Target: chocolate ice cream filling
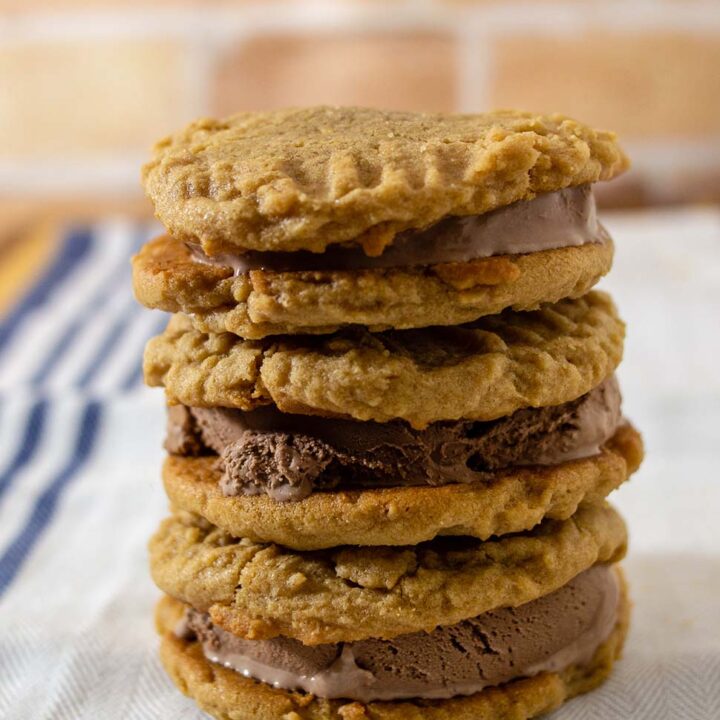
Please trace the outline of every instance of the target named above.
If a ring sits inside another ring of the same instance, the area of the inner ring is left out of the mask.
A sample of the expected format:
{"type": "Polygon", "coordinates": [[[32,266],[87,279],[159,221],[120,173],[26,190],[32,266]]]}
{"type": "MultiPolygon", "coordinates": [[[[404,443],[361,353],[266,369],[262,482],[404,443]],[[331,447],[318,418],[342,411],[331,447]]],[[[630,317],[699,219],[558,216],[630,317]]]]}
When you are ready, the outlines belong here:
{"type": "Polygon", "coordinates": [[[608,637],[617,621],[620,594],[617,576],[612,567],[599,565],[584,572],[553,593],[519,607],[498,609],[452,626],[440,627],[431,632],[402,635],[390,640],[371,639],[348,643],[306,646],[294,639],[281,637],[262,641],[245,640],[213,625],[206,614],[190,609],[176,633],[187,638],[198,638],[207,659],[277,688],[310,693],[322,698],[345,698],[362,702],[399,700],[408,698],[443,699],[476,693],[485,688],[543,672],[559,672],[575,664],[588,665],[598,648],[608,637]]]}
{"type": "Polygon", "coordinates": [[[173,454],[198,455],[210,452],[219,454],[223,470],[221,488],[225,496],[267,494],[279,501],[297,501],[318,490],[465,483],[488,481],[496,471],[516,466],[552,465],[597,454],[601,446],[614,434],[621,421],[621,395],[614,375],[588,393],[573,401],[557,406],[521,409],[511,415],[489,422],[459,421],[435,423],[420,431],[401,421],[379,423],[282,413],[271,405],[249,412],[225,408],[191,408],[179,405],[169,408],[166,448],[173,454]]]}
{"type": "Polygon", "coordinates": [[[519,254],[607,241],[608,235],[597,219],[595,200],[589,184],[538,195],[533,200],[520,201],[485,214],[472,216],[449,216],[424,230],[409,230],[401,232],[376,256],[368,255],[359,244],[329,246],[322,254],[307,251],[283,252],[249,251],[239,254],[206,255],[198,244],[189,244],[194,260],[203,263],[232,268],[236,276],[254,269],[285,272],[322,270],[331,271],[426,266],[446,263],[461,262],[498,255],[519,254]]]}

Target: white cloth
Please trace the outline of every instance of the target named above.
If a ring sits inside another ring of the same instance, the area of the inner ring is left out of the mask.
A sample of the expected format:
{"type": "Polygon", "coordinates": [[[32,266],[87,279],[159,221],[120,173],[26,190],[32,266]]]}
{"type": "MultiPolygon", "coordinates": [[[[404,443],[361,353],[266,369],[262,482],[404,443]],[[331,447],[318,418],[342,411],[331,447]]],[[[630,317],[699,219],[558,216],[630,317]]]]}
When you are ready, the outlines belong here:
{"type": "MultiPolygon", "coordinates": [[[[166,678],[156,657],[157,640],[152,625],[153,604],[159,594],[148,577],[145,542],[167,509],[159,477],[164,416],[162,393],[141,388],[137,365],[142,343],[163,321],[157,316],[132,304],[126,258],[149,230],[119,222],[92,227],[64,244],[55,278],[39,280],[40,291],[0,325],[0,671],[0,718],[7,720],[133,720],[163,718],[198,720],[204,716],[166,678]]],[[[620,371],[627,413],[644,433],[648,455],[642,470],[613,497],[631,527],[631,552],[625,564],[636,609],[624,658],[605,687],[566,705],[552,716],[555,720],[602,719],[607,720],[720,719],[720,436],[720,213],[708,209],[659,213],[615,214],[605,218],[618,247],[615,269],[603,285],[613,293],[628,325],[627,357],[620,371]]]]}

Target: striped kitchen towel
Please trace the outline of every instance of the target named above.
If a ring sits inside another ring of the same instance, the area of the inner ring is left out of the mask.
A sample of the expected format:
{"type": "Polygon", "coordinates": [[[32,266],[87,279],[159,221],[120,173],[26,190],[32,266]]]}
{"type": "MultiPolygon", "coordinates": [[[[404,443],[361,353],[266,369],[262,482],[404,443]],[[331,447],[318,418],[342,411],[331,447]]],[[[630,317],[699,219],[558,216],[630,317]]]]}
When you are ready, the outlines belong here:
{"type": "MultiPolygon", "coordinates": [[[[67,231],[54,259],[22,301],[0,323],[0,720],[199,720],[204,716],[167,680],[157,660],[151,608],[159,595],[148,576],[145,543],[167,508],[159,477],[164,416],[162,393],[142,387],[141,352],[147,338],[163,329],[167,317],[138,307],[131,296],[129,258],[155,228],[151,225],[114,221],[67,231]]],[[[717,421],[720,416],[720,395],[712,383],[720,342],[711,329],[720,303],[720,213],[688,213],[607,218],[620,250],[610,285],[631,330],[627,360],[621,374],[628,409],[645,433],[650,452],[643,470],[615,497],[630,526],[633,553],[625,563],[636,608],[625,657],[605,687],[558,710],[553,720],[720,719],[720,544],[717,421]],[[678,237],[685,251],[678,263],[678,237]]]]}
{"type": "Polygon", "coordinates": [[[157,664],[151,616],[157,594],[148,577],[145,554],[146,541],[167,506],[159,482],[163,418],[162,395],[144,389],[140,362],[145,341],[164,327],[168,316],[141,308],[132,298],[129,259],[156,227],[118,220],[67,230],[53,259],[24,297],[0,323],[0,719],[201,717],[171,686],[157,664]]]}

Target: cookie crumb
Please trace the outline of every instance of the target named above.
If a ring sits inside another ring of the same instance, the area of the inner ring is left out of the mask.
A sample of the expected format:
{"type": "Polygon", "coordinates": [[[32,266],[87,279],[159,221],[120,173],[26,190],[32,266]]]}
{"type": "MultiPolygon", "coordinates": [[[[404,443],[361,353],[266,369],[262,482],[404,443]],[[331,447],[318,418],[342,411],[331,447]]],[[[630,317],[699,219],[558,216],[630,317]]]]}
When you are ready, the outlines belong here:
{"type": "Polygon", "coordinates": [[[351,704],[342,706],[338,709],[338,715],[344,720],[365,720],[369,717],[365,711],[365,707],[359,703],[356,702],[351,704]]]}
{"type": "Polygon", "coordinates": [[[300,572],[296,572],[289,577],[287,584],[290,589],[296,590],[300,588],[307,582],[307,576],[300,572]]]}

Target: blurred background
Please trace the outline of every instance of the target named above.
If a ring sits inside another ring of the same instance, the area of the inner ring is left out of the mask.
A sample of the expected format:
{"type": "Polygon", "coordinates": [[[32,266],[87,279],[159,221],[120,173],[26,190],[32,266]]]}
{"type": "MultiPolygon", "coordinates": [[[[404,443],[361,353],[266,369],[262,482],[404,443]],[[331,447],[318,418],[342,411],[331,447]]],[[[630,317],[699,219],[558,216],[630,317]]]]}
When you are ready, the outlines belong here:
{"type": "Polygon", "coordinates": [[[93,198],[109,205],[138,202],[138,168],[155,139],[199,116],[313,103],[360,104],[396,109],[475,111],[510,105],[540,111],[561,111],[595,126],[617,130],[634,159],[634,172],[605,192],[606,205],[619,206],[720,200],[720,4],[715,0],[574,0],[493,2],[489,0],[347,0],[313,1],[175,0],[1,0],[0,39],[0,201],[20,213],[41,203],[93,198]]]}
{"type": "Polygon", "coordinates": [[[716,0],[417,0],[244,1],[233,0],[0,0],[0,614],[5,622],[0,638],[0,681],[1,718],[197,717],[158,671],[149,610],[157,594],[146,571],[146,539],[166,509],[159,473],[164,417],[162,393],[142,388],[141,353],[148,336],[160,332],[167,318],[139,307],[131,296],[128,258],[159,228],[139,186],[139,169],[156,140],[199,116],[317,103],[360,104],[394,109],[478,111],[510,106],[541,112],[560,111],[592,125],[617,131],[634,164],[626,176],[597,188],[603,219],[617,243],[616,266],[602,285],[611,291],[628,325],[625,359],[619,371],[626,411],[645,435],[649,455],[641,471],[615,497],[631,528],[630,572],[636,604],[635,623],[625,661],[607,689],[587,700],[588,716],[612,719],[718,718],[720,708],[720,664],[720,528],[717,524],[720,409],[720,5],[716,0]]]}

